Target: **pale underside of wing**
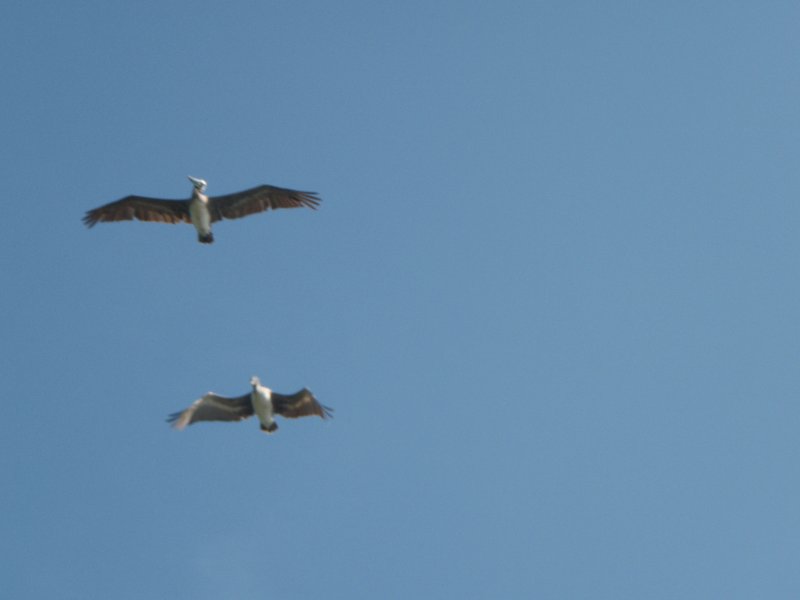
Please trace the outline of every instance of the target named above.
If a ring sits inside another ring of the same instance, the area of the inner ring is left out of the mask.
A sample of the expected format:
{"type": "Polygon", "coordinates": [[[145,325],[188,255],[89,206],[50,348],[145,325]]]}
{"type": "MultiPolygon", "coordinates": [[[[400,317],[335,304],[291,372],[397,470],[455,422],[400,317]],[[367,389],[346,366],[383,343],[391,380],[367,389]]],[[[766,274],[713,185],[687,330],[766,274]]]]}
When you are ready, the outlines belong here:
{"type": "Polygon", "coordinates": [[[273,209],[307,207],[315,210],[321,201],[316,193],[300,191],[266,185],[262,185],[251,189],[236,193],[210,198],[212,222],[222,219],[234,219],[273,209]]]}
{"type": "Polygon", "coordinates": [[[174,224],[184,222],[191,223],[188,207],[188,202],[181,200],[167,200],[131,195],[87,212],[83,219],[84,223],[89,227],[93,227],[97,222],[109,222],[131,220],[136,220],[174,224]]]}
{"type": "Polygon", "coordinates": [[[272,392],[271,396],[274,412],[288,418],[297,418],[307,416],[319,416],[324,419],[328,418],[332,418],[332,409],[319,403],[310,390],[305,388],[291,395],[285,395],[272,392]]]}
{"type": "Polygon", "coordinates": [[[226,398],[210,392],[190,405],[186,410],[170,415],[167,420],[176,429],[183,429],[187,426],[200,421],[237,421],[251,417],[254,413],[250,394],[235,398],[226,398]]]}

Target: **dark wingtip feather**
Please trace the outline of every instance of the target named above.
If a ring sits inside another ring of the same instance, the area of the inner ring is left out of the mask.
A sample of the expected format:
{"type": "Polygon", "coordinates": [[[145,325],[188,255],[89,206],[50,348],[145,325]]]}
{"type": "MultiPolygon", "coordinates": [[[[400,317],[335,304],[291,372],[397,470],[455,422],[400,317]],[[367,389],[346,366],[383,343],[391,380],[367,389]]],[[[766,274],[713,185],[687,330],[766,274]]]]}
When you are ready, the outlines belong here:
{"type": "Polygon", "coordinates": [[[83,223],[89,228],[91,228],[99,221],[94,214],[93,215],[94,211],[87,211],[87,212],[82,219],[83,223]]]}
{"type": "Polygon", "coordinates": [[[316,192],[302,192],[300,195],[301,203],[305,206],[313,210],[317,210],[322,200],[316,192]]]}
{"type": "Polygon", "coordinates": [[[322,419],[333,418],[333,408],[325,405],[319,402],[316,397],[311,390],[307,388],[303,388],[300,393],[306,394],[307,398],[309,398],[323,411],[319,415],[322,419]]]}

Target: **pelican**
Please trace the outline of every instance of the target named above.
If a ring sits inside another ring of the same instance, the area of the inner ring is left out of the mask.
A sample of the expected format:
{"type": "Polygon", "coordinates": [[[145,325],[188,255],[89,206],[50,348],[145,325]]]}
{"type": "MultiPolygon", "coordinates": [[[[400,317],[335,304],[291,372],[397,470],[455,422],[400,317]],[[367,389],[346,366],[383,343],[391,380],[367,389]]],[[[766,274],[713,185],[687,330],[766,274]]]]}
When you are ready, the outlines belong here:
{"type": "Polygon", "coordinates": [[[244,191],[216,197],[210,197],[203,194],[208,184],[205,180],[188,176],[193,186],[192,197],[188,200],[168,200],[132,195],[88,211],[82,221],[90,228],[99,222],[123,221],[132,219],[173,224],[183,222],[193,224],[197,231],[199,243],[211,244],[214,240],[210,224],[223,219],[235,219],[271,209],[305,207],[316,209],[321,200],[315,192],[306,192],[266,185],[258,186],[244,191]]]}
{"type": "Polygon", "coordinates": [[[183,411],[171,414],[167,420],[175,429],[182,430],[187,426],[199,421],[239,421],[250,417],[255,414],[260,422],[262,432],[273,433],[279,428],[273,417],[277,414],[287,418],[296,418],[306,416],[319,416],[323,419],[332,417],[332,409],[319,403],[310,390],[304,388],[291,395],[279,394],[262,385],[258,377],[252,376],[250,383],[253,389],[250,393],[234,398],[228,398],[209,392],[183,411]]]}

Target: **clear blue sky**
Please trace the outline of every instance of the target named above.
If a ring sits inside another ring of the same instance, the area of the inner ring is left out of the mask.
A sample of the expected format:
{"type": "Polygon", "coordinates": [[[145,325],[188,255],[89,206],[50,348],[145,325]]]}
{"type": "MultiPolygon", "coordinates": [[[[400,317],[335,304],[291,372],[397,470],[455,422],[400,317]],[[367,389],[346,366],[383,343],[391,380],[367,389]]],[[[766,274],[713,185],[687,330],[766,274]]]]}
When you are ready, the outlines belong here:
{"type": "Polygon", "coordinates": [[[0,228],[0,362],[2,374],[0,557],[4,595],[14,599],[423,598],[800,598],[800,108],[800,6],[795,2],[52,2],[9,2],[0,21],[2,220],[0,228]],[[213,196],[267,183],[319,192],[322,209],[284,211],[216,225],[214,246],[199,245],[192,227],[134,223],[82,226],[84,211],[131,193],[172,198],[189,197],[188,175],[206,178],[213,196]],[[276,436],[263,436],[255,422],[198,425],[178,434],[163,419],[208,391],[239,396],[253,374],[282,393],[306,386],[337,412],[334,420],[283,421],[276,436]]]}

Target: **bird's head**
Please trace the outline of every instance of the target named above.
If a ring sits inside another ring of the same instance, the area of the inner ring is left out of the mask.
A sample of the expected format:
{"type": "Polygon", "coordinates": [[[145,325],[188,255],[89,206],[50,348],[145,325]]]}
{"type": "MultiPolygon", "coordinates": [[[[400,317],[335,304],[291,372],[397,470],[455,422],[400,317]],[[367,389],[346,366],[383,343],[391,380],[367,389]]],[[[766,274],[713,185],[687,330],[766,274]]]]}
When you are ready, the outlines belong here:
{"type": "Polygon", "coordinates": [[[189,176],[188,175],[188,178],[192,183],[194,187],[197,191],[202,192],[206,190],[207,184],[205,180],[189,176]]]}
{"type": "Polygon", "coordinates": [[[253,387],[259,386],[260,384],[260,379],[256,376],[252,376],[250,383],[253,387]]]}

